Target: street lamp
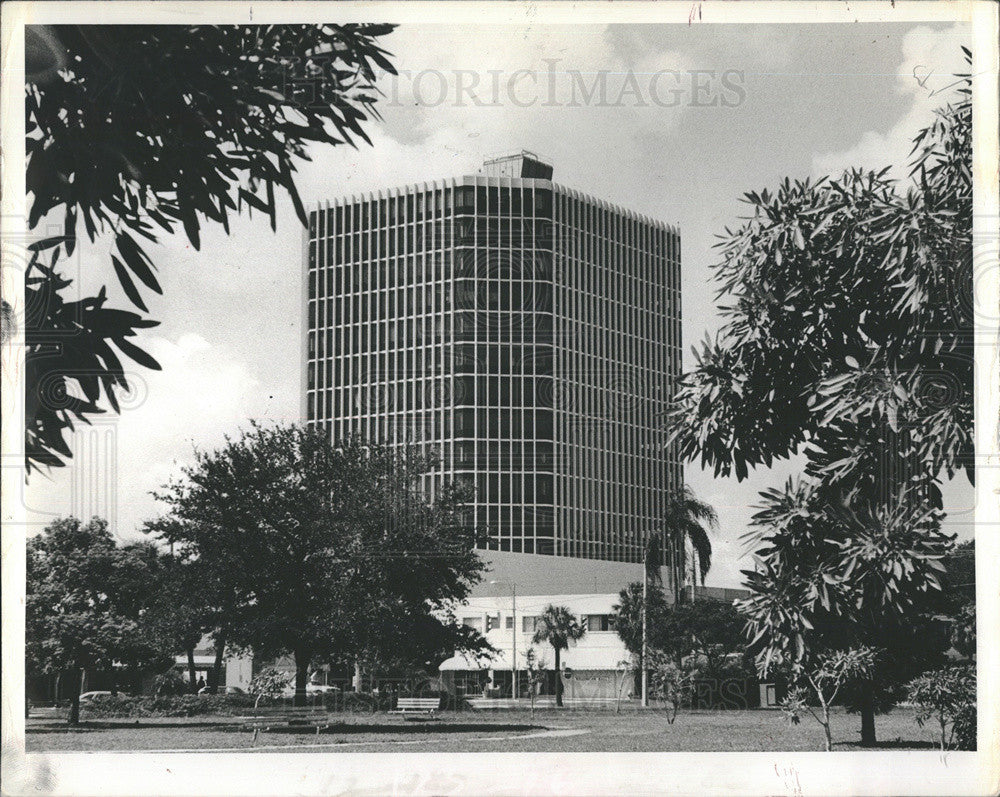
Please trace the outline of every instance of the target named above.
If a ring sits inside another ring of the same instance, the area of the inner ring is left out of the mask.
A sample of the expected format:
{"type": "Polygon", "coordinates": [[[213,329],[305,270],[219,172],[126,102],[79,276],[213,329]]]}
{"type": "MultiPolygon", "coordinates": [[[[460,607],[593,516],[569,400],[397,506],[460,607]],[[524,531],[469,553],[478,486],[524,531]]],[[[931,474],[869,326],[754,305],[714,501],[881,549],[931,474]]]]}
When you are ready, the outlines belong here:
{"type": "Polygon", "coordinates": [[[493,580],[489,582],[492,585],[506,584],[510,586],[511,590],[512,604],[512,697],[515,701],[518,697],[518,676],[516,655],[517,655],[516,643],[517,633],[516,610],[516,585],[514,581],[498,580],[493,580]]]}

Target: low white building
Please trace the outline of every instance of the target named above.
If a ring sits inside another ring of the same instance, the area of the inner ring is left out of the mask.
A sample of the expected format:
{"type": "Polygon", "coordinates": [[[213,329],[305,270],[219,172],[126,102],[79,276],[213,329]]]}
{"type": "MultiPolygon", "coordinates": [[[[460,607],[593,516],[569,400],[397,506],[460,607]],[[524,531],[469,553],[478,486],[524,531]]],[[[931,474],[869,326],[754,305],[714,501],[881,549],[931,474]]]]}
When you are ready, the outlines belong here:
{"type": "MultiPolygon", "coordinates": [[[[223,660],[219,687],[233,688],[246,691],[254,674],[252,656],[227,654],[223,660]]],[[[216,656],[214,643],[209,635],[204,635],[194,650],[195,678],[203,680],[207,684],[211,684],[216,656]]],[[[174,668],[186,678],[189,676],[189,662],[186,654],[180,654],[175,657],[174,668]]]]}
{"type": "Polygon", "coordinates": [[[555,652],[549,643],[533,641],[537,619],[549,605],[565,607],[580,620],[586,632],[580,640],[571,643],[560,655],[565,699],[614,700],[620,687],[624,698],[632,692],[631,678],[623,678],[623,663],[629,659],[629,653],[613,628],[613,608],[620,600],[618,593],[593,593],[589,594],[562,594],[483,596],[469,598],[456,612],[457,620],[482,633],[498,653],[478,660],[469,654],[458,654],[440,665],[441,678],[446,688],[458,696],[511,698],[514,694],[513,669],[517,669],[518,697],[528,696],[527,654],[530,649],[548,672],[539,690],[540,695],[555,694],[555,652]]]}

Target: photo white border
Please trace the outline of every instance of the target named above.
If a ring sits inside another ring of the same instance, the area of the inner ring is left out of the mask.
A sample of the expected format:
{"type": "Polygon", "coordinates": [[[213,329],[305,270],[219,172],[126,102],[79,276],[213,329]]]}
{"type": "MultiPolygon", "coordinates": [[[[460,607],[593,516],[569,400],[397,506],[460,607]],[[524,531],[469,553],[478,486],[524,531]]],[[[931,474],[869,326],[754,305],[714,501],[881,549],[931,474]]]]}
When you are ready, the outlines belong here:
{"type": "MultiPolygon", "coordinates": [[[[3,514],[2,567],[3,607],[2,692],[3,775],[4,793],[133,795],[144,794],[482,794],[865,794],[984,794],[1000,792],[1000,534],[1000,369],[996,307],[1000,306],[1000,282],[996,263],[976,280],[977,340],[995,342],[976,349],[977,524],[989,532],[977,535],[977,583],[980,752],[704,753],[469,754],[379,753],[194,755],[73,753],[24,755],[23,698],[23,621],[24,559],[23,472],[17,465],[23,451],[23,339],[18,336],[3,346],[3,514]]],[[[432,2],[252,3],[222,2],[8,2],[0,10],[2,157],[2,208],[0,235],[21,233],[26,211],[24,176],[23,27],[27,24],[63,23],[146,24],[243,23],[387,21],[401,23],[534,24],[643,23],[647,24],[937,22],[969,22],[973,25],[975,240],[1000,240],[1000,205],[998,201],[997,4],[993,2],[706,2],[566,2],[432,2]]],[[[24,295],[16,269],[3,269],[3,296],[24,295]]]]}

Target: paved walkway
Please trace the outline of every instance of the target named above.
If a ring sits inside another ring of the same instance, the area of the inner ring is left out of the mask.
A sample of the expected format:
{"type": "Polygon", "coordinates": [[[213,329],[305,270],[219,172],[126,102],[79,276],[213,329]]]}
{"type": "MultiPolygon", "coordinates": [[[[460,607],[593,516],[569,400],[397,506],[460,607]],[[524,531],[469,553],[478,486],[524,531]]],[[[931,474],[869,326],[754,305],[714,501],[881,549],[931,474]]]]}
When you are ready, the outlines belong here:
{"type": "MultiPolygon", "coordinates": [[[[427,738],[408,740],[376,740],[352,742],[334,742],[278,745],[258,745],[250,747],[198,748],[179,748],[163,749],[79,751],[85,753],[113,754],[218,753],[272,751],[293,751],[303,749],[334,748],[338,749],[353,746],[396,746],[439,743],[443,740],[440,734],[428,734],[427,738]]],[[[474,742],[501,741],[572,737],[590,733],[590,729],[555,729],[539,732],[523,734],[510,734],[467,738],[463,741],[474,742]]]]}

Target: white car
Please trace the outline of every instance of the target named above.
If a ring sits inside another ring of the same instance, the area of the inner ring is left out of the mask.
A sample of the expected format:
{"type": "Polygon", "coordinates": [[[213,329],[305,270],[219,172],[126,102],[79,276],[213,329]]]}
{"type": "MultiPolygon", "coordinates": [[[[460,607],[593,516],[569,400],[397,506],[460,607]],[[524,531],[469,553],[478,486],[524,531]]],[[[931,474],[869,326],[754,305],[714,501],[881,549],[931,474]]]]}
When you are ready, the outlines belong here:
{"type": "Polygon", "coordinates": [[[340,692],[341,691],[340,687],[334,685],[312,684],[307,684],[306,688],[306,692],[319,694],[340,692]]]}
{"type": "MultiPolygon", "coordinates": [[[[81,694],[79,698],[80,702],[87,702],[96,698],[111,697],[113,692],[104,690],[99,690],[97,691],[89,691],[81,694]]],[[[120,697],[127,697],[129,696],[121,691],[116,694],[120,697]]]]}
{"type": "MultiPolygon", "coordinates": [[[[341,690],[338,686],[307,683],[305,690],[307,695],[316,695],[329,693],[340,692],[341,690]]],[[[294,697],[296,690],[294,683],[290,683],[282,692],[282,697],[294,697]]]]}

